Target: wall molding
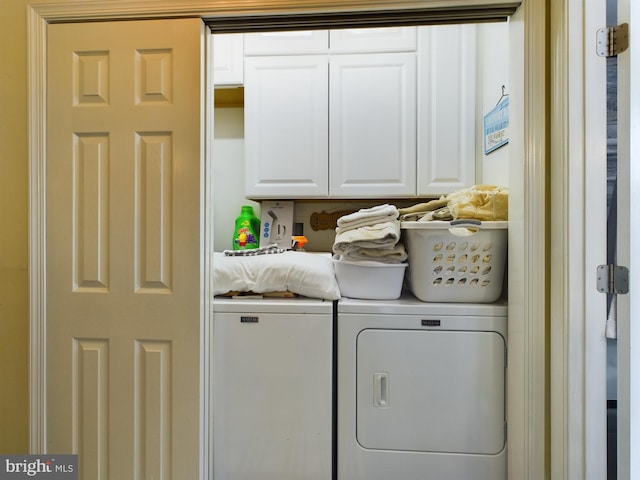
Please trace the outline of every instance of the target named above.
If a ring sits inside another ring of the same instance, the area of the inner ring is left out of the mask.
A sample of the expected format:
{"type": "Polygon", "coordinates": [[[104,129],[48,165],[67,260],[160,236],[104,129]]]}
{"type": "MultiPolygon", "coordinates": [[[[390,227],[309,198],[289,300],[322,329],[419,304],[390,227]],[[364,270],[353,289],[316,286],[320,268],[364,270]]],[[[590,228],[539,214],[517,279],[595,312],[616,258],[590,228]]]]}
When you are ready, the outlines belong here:
{"type": "Polygon", "coordinates": [[[30,415],[29,430],[29,444],[30,452],[37,453],[46,451],[46,397],[45,393],[46,379],[46,236],[45,226],[46,206],[45,194],[46,190],[45,150],[46,142],[45,113],[46,99],[45,74],[46,70],[46,21],[33,7],[27,10],[28,30],[28,105],[29,115],[28,119],[29,191],[29,291],[30,325],[29,406],[30,415]]]}
{"type": "MultiPolygon", "coordinates": [[[[546,45],[547,41],[547,3],[540,1],[524,2],[524,91],[523,120],[524,142],[522,183],[524,199],[523,215],[524,225],[521,238],[524,242],[522,254],[524,259],[523,346],[522,344],[524,371],[515,373],[524,375],[523,417],[526,423],[522,437],[524,444],[522,449],[525,456],[523,473],[510,472],[510,478],[544,479],[546,475],[548,465],[547,450],[549,419],[548,402],[547,353],[547,337],[548,315],[547,307],[548,263],[547,239],[549,223],[547,219],[548,200],[547,179],[548,158],[547,153],[548,78],[546,45]]],[[[519,381],[510,375],[509,380],[519,385],[519,381]]]]}

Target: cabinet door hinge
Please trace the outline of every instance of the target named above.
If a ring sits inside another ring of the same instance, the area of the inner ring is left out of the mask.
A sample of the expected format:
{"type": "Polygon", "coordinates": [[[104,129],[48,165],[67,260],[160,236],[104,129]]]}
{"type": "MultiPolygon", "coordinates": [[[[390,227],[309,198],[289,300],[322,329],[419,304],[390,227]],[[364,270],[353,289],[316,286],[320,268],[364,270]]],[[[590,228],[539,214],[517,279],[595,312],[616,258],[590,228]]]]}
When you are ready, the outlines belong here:
{"type": "Polygon", "coordinates": [[[602,57],[614,57],[628,49],[629,45],[629,26],[626,22],[616,27],[607,27],[598,29],[596,33],[596,50],[598,55],[602,57]]]}
{"type": "Polygon", "coordinates": [[[629,291],[629,271],[627,267],[609,264],[611,265],[599,265],[597,268],[597,290],[602,293],[621,294],[627,294],[629,291]]]}

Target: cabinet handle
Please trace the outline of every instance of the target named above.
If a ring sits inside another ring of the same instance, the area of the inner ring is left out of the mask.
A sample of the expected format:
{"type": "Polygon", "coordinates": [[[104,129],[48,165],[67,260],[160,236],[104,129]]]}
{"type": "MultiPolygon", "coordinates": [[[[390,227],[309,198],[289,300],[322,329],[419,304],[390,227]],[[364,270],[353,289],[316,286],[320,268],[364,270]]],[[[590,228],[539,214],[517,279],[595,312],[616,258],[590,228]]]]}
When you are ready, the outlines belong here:
{"type": "Polygon", "coordinates": [[[388,373],[374,373],[374,407],[388,407],[389,403],[389,377],[388,373]]]}

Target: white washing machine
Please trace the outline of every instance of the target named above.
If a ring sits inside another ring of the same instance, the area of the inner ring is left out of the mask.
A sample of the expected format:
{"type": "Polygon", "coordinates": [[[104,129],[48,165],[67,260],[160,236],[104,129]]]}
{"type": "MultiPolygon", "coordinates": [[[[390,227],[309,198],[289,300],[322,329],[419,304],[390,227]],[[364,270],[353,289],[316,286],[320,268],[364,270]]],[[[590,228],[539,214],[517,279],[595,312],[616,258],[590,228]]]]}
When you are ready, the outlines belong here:
{"type": "Polygon", "coordinates": [[[337,480],[505,480],[507,476],[506,390],[505,386],[506,370],[507,306],[503,304],[427,304],[407,295],[397,300],[371,301],[342,298],[338,304],[338,349],[337,480]]]}
{"type": "Polygon", "coordinates": [[[333,476],[333,341],[333,302],[303,298],[289,299],[253,299],[249,300],[216,298],[213,303],[213,366],[214,478],[224,480],[330,480],[333,476]]]}

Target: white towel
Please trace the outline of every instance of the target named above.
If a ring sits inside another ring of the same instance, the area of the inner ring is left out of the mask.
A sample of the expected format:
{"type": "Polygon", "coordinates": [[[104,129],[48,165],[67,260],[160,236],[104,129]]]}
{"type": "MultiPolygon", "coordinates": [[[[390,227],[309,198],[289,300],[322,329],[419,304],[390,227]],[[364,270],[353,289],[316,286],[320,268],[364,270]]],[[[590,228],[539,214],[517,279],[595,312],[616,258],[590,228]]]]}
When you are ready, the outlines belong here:
{"type": "Polygon", "coordinates": [[[390,264],[403,263],[407,258],[407,254],[403,244],[399,243],[392,248],[363,248],[352,245],[345,247],[343,252],[339,255],[344,259],[352,261],[358,261],[367,260],[390,264]]]}
{"type": "Polygon", "coordinates": [[[615,297],[614,297],[611,302],[608,316],[607,316],[605,332],[606,338],[613,339],[617,339],[617,316],[616,309],[617,301],[615,297]]]}
{"type": "Polygon", "coordinates": [[[397,220],[399,215],[398,210],[394,205],[384,204],[365,209],[361,209],[358,211],[338,218],[337,222],[336,233],[343,233],[347,231],[365,226],[374,225],[391,221],[397,220]]]}
{"type": "Polygon", "coordinates": [[[397,220],[387,222],[358,228],[339,233],[336,235],[333,248],[334,253],[341,253],[352,246],[364,248],[392,248],[398,243],[400,236],[400,222],[397,220]]]}

